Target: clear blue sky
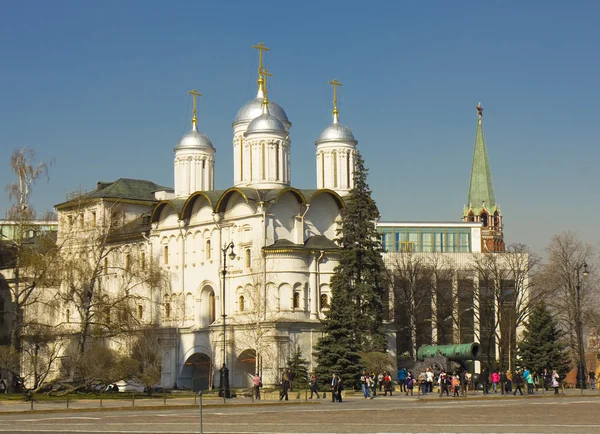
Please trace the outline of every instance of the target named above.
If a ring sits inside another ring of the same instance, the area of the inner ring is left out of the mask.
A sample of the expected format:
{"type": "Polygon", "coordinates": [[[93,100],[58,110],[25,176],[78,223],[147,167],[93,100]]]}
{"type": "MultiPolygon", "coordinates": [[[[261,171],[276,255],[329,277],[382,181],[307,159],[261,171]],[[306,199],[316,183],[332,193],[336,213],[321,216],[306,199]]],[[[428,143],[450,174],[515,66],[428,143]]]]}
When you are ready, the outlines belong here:
{"type": "MultiPolygon", "coordinates": [[[[292,123],[292,184],[297,187],[315,188],[315,138],[331,121],[331,90],[326,81],[337,78],[344,84],[340,92],[340,120],[353,130],[370,171],[369,182],[384,220],[459,220],[467,197],[476,123],[476,102],[483,102],[484,126],[496,197],[503,210],[507,242],[523,242],[541,252],[553,234],[572,229],[594,244],[600,239],[594,216],[600,215],[598,195],[600,64],[599,2],[557,1],[323,2],[92,1],[56,1],[0,2],[0,147],[4,161],[0,166],[0,185],[13,181],[7,162],[14,147],[34,147],[41,159],[56,158],[49,183],[38,183],[32,200],[39,212],[63,201],[67,192],[123,177],[147,179],[173,186],[173,146],[190,127],[191,100],[186,91],[196,88],[205,95],[199,101],[199,128],[211,138],[216,148],[216,188],[223,189],[232,185],[232,122],[238,109],[256,93],[257,54],[250,46],[261,41],[271,48],[265,60],[273,75],[269,96],[284,107],[292,123]]],[[[5,194],[0,202],[0,215],[4,215],[9,200],[5,194]]]]}

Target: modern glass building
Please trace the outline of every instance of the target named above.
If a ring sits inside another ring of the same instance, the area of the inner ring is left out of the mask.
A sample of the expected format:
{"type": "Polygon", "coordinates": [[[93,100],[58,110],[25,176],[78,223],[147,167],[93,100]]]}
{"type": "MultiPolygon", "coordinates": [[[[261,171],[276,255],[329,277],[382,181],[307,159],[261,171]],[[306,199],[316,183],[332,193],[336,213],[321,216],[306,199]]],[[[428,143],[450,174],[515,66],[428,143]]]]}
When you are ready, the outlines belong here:
{"type": "Polygon", "coordinates": [[[377,222],[377,229],[382,237],[382,244],[384,251],[389,253],[406,252],[429,253],[475,253],[481,251],[481,233],[482,223],[478,222],[377,222]]]}

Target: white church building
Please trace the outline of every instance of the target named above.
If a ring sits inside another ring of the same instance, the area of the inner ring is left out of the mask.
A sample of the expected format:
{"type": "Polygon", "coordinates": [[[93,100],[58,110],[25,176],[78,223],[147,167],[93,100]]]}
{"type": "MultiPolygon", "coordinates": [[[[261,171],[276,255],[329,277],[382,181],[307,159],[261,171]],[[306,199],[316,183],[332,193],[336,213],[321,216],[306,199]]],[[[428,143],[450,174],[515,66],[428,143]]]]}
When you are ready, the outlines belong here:
{"type": "MultiPolygon", "coordinates": [[[[266,384],[276,384],[293,350],[299,349],[314,369],[313,347],[321,336],[321,321],[331,298],[330,278],[337,263],[336,231],[340,226],[345,197],[352,187],[357,141],[350,130],[340,123],[336,100],[337,81],[333,81],[334,93],[333,121],[316,139],[317,188],[308,190],[292,187],[290,170],[291,124],[283,108],[268,99],[266,81],[270,74],[261,66],[264,46],[259,44],[258,95],[239,110],[233,124],[233,186],[226,190],[214,190],[215,148],[208,136],[197,130],[196,91],[191,91],[194,101],[191,130],[178,141],[174,149],[174,189],[166,188],[149,181],[122,179],[109,183],[98,183],[97,189],[56,206],[59,216],[59,242],[74,230],[110,220],[119,227],[111,242],[118,244],[114,261],[144,261],[151,256],[170,277],[169,288],[159,288],[156,294],[140,297],[136,311],[140,324],[156,324],[160,327],[165,350],[162,367],[162,386],[205,390],[210,385],[218,386],[220,367],[225,363],[230,370],[231,387],[248,387],[257,368],[266,384]]],[[[395,355],[395,336],[389,335],[390,354],[395,355]]],[[[107,289],[115,283],[106,277],[107,289]]],[[[69,321],[75,321],[71,308],[69,321]]]]}

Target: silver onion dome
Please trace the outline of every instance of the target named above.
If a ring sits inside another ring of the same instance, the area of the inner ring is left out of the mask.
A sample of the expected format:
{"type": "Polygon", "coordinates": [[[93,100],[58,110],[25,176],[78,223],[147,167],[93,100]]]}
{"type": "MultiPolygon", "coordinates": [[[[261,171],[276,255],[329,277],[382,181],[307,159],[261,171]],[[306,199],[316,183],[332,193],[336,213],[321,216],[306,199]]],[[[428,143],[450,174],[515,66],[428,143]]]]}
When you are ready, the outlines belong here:
{"type": "Polygon", "coordinates": [[[357,143],[357,142],[350,129],[343,125],[337,122],[335,122],[329,126],[322,131],[317,140],[316,143],[325,142],[336,141],[340,141],[357,143]]]}
{"type": "Polygon", "coordinates": [[[269,103],[269,111],[262,114],[254,119],[249,125],[246,131],[248,133],[261,131],[264,132],[285,132],[285,128],[283,123],[275,116],[270,113],[271,107],[269,103]]]}
{"type": "Polygon", "coordinates": [[[188,149],[196,149],[200,150],[204,149],[215,150],[214,146],[208,136],[198,131],[195,125],[194,125],[193,129],[181,137],[173,151],[188,149]]]}
{"type": "MultiPolygon", "coordinates": [[[[263,112],[263,97],[257,97],[245,104],[238,112],[234,124],[242,122],[249,122],[260,116],[263,112]]],[[[289,127],[291,124],[288,119],[287,115],[282,107],[276,103],[269,101],[269,110],[272,115],[289,127]]]]}

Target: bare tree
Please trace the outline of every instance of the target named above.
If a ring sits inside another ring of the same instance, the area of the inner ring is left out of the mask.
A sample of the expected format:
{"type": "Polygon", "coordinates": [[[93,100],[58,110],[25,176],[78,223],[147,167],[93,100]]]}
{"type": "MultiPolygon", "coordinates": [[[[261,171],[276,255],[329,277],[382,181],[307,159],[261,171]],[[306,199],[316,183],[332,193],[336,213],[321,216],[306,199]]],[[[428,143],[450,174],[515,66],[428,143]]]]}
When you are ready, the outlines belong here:
{"type": "Polygon", "coordinates": [[[416,361],[418,345],[432,343],[434,331],[440,340],[440,333],[449,334],[451,340],[454,323],[458,321],[453,312],[454,299],[451,286],[452,279],[456,272],[454,264],[442,255],[435,255],[407,252],[402,252],[394,255],[393,262],[392,280],[394,285],[396,304],[396,322],[405,326],[409,340],[409,356],[416,361]]]}
{"type": "Polygon", "coordinates": [[[581,241],[575,232],[564,232],[553,236],[546,250],[548,257],[547,262],[542,268],[539,278],[539,284],[547,294],[546,303],[559,320],[561,327],[565,330],[568,344],[572,354],[573,360],[579,360],[582,353],[579,343],[583,341],[578,324],[578,311],[577,294],[579,286],[582,321],[585,327],[588,320],[593,317],[597,307],[597,289],[593,276],[594,266],[592,261],[596,252],[592,246],[581,241]],[[583,264],[587,264],[591,276],[585,277],[581,275],[583,264]]]}
{"type": "Polygon", "coordinates": [[[476,257],[473,262],[473,267],[479,282],[479,290],[474,292],[474,299],[479,306],[475,313],[481,328],[483,352],[486,356],[488,364],[492,364],[499,360],[502,369],[512,367],[516,354],[516,333],[526,320],[533,303],[543,295],[542,288],[533,288],[536,281],[535,274],[541,260],[526,245],[517,243],[508,246],[505,252],[481,254],[476,257]],[[500,352],[496,359],[495,352],[496,344],[500,352]]]}
{"type": "Polygon", "coordinates": [[[59,368],[58,364],[66,344],[66,340],[60,328],[41,324],[28,324],[25,330],[25,335],[23,345],[23,355],[24,363],[23,370],[25,374],[24,379],[31,391],[35,393],[41,389],[45,384],[46,380],[50,378],[59,368]]]}
{"type": "Polygon", "coordinates": [[[260,372],[261,366],[261,360],[273,360],[274,358],[265,342],[265,337],[272,332],[273,323],[278,320],[278,314],[273,312],[268,313],[269,291],[274,290],[273,273],[270,272],[267,258],[255,254],[250,268],[252,273],[248,276],[248,283],[238,296],[238,309],[243,315],[237,317],[236,321],[239,326],[238,330],[239,342],[245,348],[253,349],[255,353],[255,372],[260,372]]]}
{"type": "Polygon", "coordinates": [[[139,363],[139,370],[134,376],[140,383],[144,385],[148,394],[152,394],[152,388],[160,383],[161,377],[162,354],[163,352],[159,337],[158,329],[152,328],[146,328],[134,336],[130,349],[131,353],[131,358],[139,363]]]}
{"type": "Polygon", "coordinates": [[[108,338],[120,336],[138,328],[144,310],[149,304],[157,302],[161,297],[152,298],[150,288],[168,288],[168,278],[151,254],[146,254],[144,240],[137,239],[140,235],[141,219],[135,220],[126,225],[123,221],[123,211],[119,202],[104,205],[104,217],[85,222],[84,204],[70,215],[79,216],[77,224],[68,224],[72,228],[64,240],[61,295],[64,305],[73,307],[76,313],[69,321],[77,327],[77,352],[80,357],[84,354],[90,341],[96,338],[108,338]],[[123,241],[127,241],[129,236],[133,237],[129,243],[123,241]],[[140,249],[133,248],[142,245],[140,249]]]}
{"type": "Polygon", "coordinates": [[[6,185],[9,199],[15,201],[7,213],[7,217],[11,222],[13,229],[13,236],[8,240],[0,240],[4,245],[8,247],[9,255],[12,259],[12,283],[9,287],[11,298],[11,309],[7,312],[11,326],[10,343],[13,352],[20,354],[22,350],[22,340],[24,329],[26,325],[25,316],[26,310],[38,302],[42,289],[51,285],[56,280],[55,268],[58,257],[58,250],[51,236],[43,235],[32,239],[32,233],[36,229],[33,221],[36,214],[30,202],[30,197],[33,185],[42,177],[48,178],[48,171],[53,161],[43,161],[35,165],[35,152],[30,148],[16,149],[12,154],[10,160],[10,167],[16,177],[16,182],[6,185]]]}

